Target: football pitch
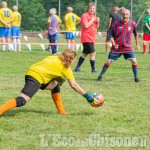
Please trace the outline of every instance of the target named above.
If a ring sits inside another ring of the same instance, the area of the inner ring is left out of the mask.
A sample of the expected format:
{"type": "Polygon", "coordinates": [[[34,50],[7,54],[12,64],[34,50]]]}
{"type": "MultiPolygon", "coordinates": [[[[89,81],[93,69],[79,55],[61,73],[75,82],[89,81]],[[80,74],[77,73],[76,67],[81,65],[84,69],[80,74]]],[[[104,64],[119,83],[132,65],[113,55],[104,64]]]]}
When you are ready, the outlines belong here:
{"type": "MultiPolygon", "coordinates": [[[[115,150],[134,149],[132,150],[150,149],[150,87],[150,54],[143,55],[142,52],[142,43],[140,44],[141,49],[139,52],[135,51],[139,69],[138,68],[140,82],[135,84],[134,80],[131,63],[122,57],[111,65],[101,82],[97,82],[96,79],[100,72],[108,56],[104,54],[105,45],[95,45],[97,53],[96,58],[96,66],[98,70],[98,73],[91,73],[90,61],[88,56],[81,67],[82,72],[78,73],[74,72],[75,77],[80,86],[88,92],[101,92],[105,98],[104,104],[99,108],[92,108],[85,99],[70,88],[67,82],[64,83],[61,88],[62,100],[65,108],[69,113],[69,115],[58,115],[54,104],[51,98],[51,91],[43,91],[39,90],[33,98],[24,106],[19,108],[15,108],[7,112],[0,117],[0,150],[51,150],[56,149],[67,150],[74,150],[78,149],[83,150],[115,150]]],[[[32,51],[29,51],[25,45],[22,46],[23,52],[0,52],[0,105],[1,105],[10,99],[17,97],[17,96],[24,85],[24,76],[27,69],[30,65],[52,54],[47,51],[43,52],[39,45],[33,46],[32,51]]],[[[76,61],[72,68],[74,71],[78,59],[81,54],[81,49],[79,48],[76,61]]],[[[65,46],[59,46],[59,51],[65,50],[65,46]]],[[[33,41],[40,42],[39,38],[33,41]]]]}

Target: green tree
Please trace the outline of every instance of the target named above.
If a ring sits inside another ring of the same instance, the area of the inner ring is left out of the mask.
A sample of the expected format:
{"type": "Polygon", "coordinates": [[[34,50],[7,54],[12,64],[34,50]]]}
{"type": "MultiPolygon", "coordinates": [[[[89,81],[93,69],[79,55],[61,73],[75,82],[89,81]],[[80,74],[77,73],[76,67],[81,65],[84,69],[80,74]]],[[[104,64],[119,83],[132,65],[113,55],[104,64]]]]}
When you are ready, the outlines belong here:
{"type": "MultiPolygon", "coordinates": [[[[45,29],[47,25],[47,21],[49,9],[52,8],[56,8],[58,12],[58,4],[59,0],[18,0],[19,4],[19,10],[22,15],[22,24],[21,29],[24,30],[40,31],[45,29]]],[[[124,7],[130,9],[131,9],[131,0],[122,1],[123,0],[97,0],[97,8],[96,15],[101,18],[100,19],[100,31],[106,31],[107,29],[107,25],[109,14],[110,12],[111,14],[113,6],[124,7]]],[[[79,16],[81,16],[87,9],[88,3],[93,2],[95,1],[93,0],[61,0],[61,14],[60,19],[61,17],[62,21],[64,20],[64,16],[66,13],[66,7],[71,6],[69,7],[73,7],[75,13],[79,16]]],[[[148,4],[149,0],[132,0],[133,1],[132,18],[135,22],[137,22],[142,14],[144,10],[148,8],[148,4]]],[[[14,5],[16,5],[16,0],[7,0],[8,4],[9,9],[10,8],[14,5]]],[[[142,32],[143,22],[143,18],[142,18],[138,26],[138,30],[142,32]]]]}

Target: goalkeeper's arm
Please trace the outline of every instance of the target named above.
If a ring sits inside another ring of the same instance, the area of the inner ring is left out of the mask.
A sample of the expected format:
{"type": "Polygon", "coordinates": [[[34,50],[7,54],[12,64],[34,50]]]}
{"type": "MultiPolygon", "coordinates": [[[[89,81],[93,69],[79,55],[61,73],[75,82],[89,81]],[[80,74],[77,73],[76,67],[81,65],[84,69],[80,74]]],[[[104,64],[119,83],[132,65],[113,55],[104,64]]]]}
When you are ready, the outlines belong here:
{"type": "Polygon", "coordinates": [[[78,83],[74,80],[68,80],[69,84],[71,87],[73,89],[80,94],[86,98],[88,102],[93,103],[94,101],[94,95],[92,94],[88,94],[85,90],[80,87],[78,83]]]}

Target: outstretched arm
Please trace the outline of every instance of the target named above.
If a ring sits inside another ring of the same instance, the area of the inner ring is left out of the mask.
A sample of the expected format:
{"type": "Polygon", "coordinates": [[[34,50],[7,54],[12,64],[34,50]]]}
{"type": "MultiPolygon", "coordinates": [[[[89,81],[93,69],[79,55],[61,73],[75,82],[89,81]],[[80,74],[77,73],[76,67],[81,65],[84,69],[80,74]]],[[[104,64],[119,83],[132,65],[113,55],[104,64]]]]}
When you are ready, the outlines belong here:
{"type": "Polygon", "coordinates": [[[87,92],[81,88],[75,80],[68,80],[69,83],[72,89],[73,89],[80,94],[83,95],[87,92]]]}
{"type": "Polygon", "coordinates": [[[90,104],[97,103],[96,99],[92,96],[94,95],[92,94],[87,93],[84,89],[81,88],[75,80],[68,80],[69,83],[72,89],[73,89],[87,99],[87,100],[90,104]]]}

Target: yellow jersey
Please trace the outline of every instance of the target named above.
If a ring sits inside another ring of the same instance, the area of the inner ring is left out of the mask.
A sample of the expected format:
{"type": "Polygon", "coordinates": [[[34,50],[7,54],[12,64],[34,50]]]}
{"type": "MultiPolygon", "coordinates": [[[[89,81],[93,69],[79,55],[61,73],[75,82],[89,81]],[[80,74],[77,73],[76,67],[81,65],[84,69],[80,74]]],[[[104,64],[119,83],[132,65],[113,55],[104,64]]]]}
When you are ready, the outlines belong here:
{"type": "MultiPolygon", "coordinates": [[[[59,16],[55,15],[53,15],[57,18],[58,24],[62,24],[62,21],[59,16]]],[[[50,15],[48,18],[48,24],[50,21],[50,15]]]]}
{"type": "Polygon", "coordinates": [[[12,26],[19,26],[20,28],[21,22],[21,18],[22,20],[21,14],[18,12],[13,12],[13,15],[14,19],[12,23],[12,26]]]}
{"type": "MultiPolygon", "coordinates": [[[[8,8],[1,8],[0,11],[0,17],[3,21],[7,23],[9,20],[13,18],[13,16],[12,11],[8,8]]],[[[0,27],[5,27],[5,26],[1,21],[0,23],[0,27]]],[[[11,21],[8,25],[10,28],[12,23],[11,24],[11,21]]]]}
{"type": "Polygon", "coordinates": [[[29,68],[26,73],[26,75],[29,75],[36,79],[40,84],[45,84],[49,82],[53,79],[60,77],[65,78],[68,80],[70,80],[74,79],[73,73],[70,67],[69,68],[65,68],[60,58],[58,57],[60,56],[49,56],[44,59],[34,64],[30,67],[29,68]]]}
{"type": "Polygon", "coordinates": [[[79,18],[76,14],[72,13],[67,13],[65,16],[66,30],[69,31],[76,31],[76,24],[79,20],[80,22],[80,16],[79,18]]]}

